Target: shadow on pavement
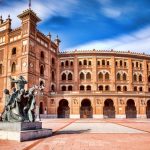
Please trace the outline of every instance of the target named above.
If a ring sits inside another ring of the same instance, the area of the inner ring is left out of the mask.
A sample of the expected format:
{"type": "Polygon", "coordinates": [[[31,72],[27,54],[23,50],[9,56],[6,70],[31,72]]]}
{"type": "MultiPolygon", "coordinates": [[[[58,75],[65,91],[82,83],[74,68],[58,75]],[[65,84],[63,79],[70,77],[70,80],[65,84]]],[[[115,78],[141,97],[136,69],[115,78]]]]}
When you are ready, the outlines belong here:
{"type": "Polygon", "coordinates": [[[54,133],[52,134],[54,135],[67,134],[78,134],[87,133],[91,131],[91,129],[88,129],[84,130],[70,130],[62,131],[64,130],[60,131],[62,130],[58,131],[57,131],[54,133]]]}

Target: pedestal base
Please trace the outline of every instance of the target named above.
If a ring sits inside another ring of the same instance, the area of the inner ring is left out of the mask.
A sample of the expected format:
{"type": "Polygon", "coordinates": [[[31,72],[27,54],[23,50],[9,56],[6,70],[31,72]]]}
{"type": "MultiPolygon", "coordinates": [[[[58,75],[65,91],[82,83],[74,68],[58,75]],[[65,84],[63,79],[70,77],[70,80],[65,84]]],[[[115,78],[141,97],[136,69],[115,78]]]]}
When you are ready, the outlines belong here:
{"type": "Polygon", "coordinates": [[[17,122],[13,123],[5,122],[0,122],[0,139],[7,140],[15,140],[20,142],[25,141],[37,139],[51,136],[52,134],[52,130],[50,129],[42,129],[42,123],[40,122],[17,122]]]}

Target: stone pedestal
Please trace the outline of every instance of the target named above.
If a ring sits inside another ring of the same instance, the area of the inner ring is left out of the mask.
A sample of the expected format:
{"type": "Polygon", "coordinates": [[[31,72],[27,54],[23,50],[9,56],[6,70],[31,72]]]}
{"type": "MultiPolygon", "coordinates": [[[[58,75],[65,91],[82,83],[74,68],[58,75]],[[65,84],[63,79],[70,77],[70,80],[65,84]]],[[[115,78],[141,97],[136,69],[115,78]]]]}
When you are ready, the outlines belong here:
{"type": "Polygon", "coordinates": [[[0,122],[0,139],[7,140],[15,140],[20,142],[25,141],[37,139],[51,136],[52,134],[52,130],[50,129],[42,129],[42,122],[17,122],[13,123],[7,122],[0,122]]]}

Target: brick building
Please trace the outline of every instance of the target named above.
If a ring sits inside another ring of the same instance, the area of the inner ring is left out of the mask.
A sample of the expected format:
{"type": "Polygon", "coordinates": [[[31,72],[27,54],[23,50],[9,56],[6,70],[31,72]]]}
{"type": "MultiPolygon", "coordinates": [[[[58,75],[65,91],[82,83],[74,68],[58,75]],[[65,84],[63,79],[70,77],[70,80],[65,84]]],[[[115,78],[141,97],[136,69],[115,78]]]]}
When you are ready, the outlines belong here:
{"type": "Polygon", "coordinates": [[[4,21],[1,16],[0,21],[0,96],[0,111],[2,112],[4,104],[3,88],[7,88],[11,91],[14,86],[10,81],[9,76],[16,78],[21,75],[30,82],[26,85],[26,89],[30,88],[33,85],[44,85],[44,87],[37,95],[36,100],[41,115],[45,113],[50,117],[69,118],[135,118],[137,117],[150,118],[150,55],[136,53],[119,51],[99,51],[95,50],[87,51],[79,51],[77,50],[69,52],[60,52],[59,47],[60,41],[57,36],[53,42],[51,39],[51,35],[46,36],[37,29],[37,23],[41,20],[30,8],[22,13],[18,17],[21,21],[21,26],[16,29],[11,29],[11,21],[10,16],[4,21]]]}

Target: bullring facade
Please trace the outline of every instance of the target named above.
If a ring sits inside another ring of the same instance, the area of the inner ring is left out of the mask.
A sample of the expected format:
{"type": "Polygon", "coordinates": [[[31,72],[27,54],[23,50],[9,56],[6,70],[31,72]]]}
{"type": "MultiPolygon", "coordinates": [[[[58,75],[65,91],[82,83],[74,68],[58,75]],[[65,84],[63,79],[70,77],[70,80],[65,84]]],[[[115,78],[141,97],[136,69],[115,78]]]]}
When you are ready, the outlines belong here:
{"type": "Polygon", "coordinates": [[[1,16],[0,21],[0,97],[0,111],[3,111],[5,100],[3,93],[3,88],[8,88],[10,91],[15,85],[10,82],[9,75],[16,79],[19,75],[23,75],[29,82],[26,86],[26,90],[33,85],[38,85],[42,88],[37,94],[36,98],[37,102],[37,109],[39,109],[40,114],[45,114],[42,116],[64,118],[134,118],[138,117],[145,118],[150,118],[150,56],[145,54],[140,54],[136,53],[110,50],[112,51],[99,51],[94,49],[90,51],[75,50],[70,52],[60,52],[59,47],[60,41],[58,37],[53,41],[50,34],[46,36],[37,29],[37,24],[41,19],[30,9],[26,10],[18,16],[21,20],[21,26],[15,30],[11,29],[11,20],[9,15],[5,22],[1,16]]]}

